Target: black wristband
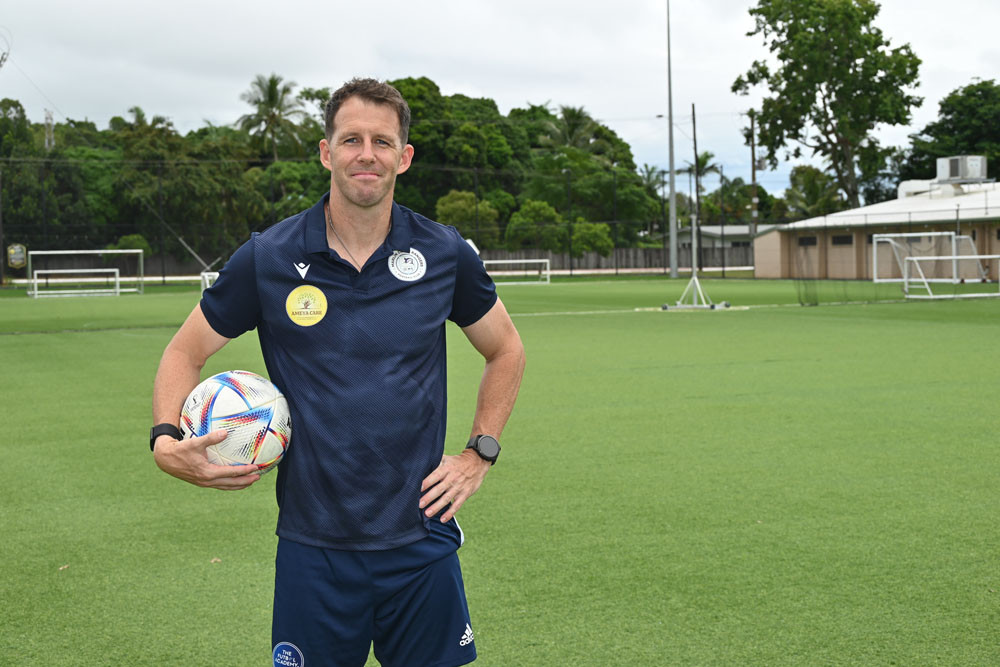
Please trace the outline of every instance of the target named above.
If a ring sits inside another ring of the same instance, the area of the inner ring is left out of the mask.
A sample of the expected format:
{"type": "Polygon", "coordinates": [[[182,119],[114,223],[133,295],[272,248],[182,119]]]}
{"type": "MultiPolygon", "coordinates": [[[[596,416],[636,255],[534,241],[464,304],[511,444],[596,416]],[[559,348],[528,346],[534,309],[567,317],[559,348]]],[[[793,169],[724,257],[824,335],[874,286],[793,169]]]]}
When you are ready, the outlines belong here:
{"type": "Polygon", "coordinates": [[[181,440],[183,437],[181,432],[176,425],[168,423],[162,423],[152,427],[150,433],[150,451],[154,451],[155,442],[158,437],[162,435],[168,435],[172,437],[176,440],[181,440]]]}

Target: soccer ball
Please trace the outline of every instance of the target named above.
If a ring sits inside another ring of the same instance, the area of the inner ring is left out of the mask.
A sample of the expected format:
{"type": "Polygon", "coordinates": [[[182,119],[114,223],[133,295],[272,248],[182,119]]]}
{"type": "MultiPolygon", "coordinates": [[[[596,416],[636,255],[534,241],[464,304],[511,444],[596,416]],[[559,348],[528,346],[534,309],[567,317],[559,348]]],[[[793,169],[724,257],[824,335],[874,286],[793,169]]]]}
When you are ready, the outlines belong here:
{"type": "Polygon", "coordinates": [[[225,429],[229,435],[223,442],[208,447],[206,452],[210,462],[222,465],[257,464],[261,473],[272,470],[283,456],[289,444],[291,436],[291,420],[286,398],[268,379],[251,372],[235,370],[217,374],[201,382],[188,396],[181,411],[180,429],[184,438],[199,437],[219,429],[225,429]]]}

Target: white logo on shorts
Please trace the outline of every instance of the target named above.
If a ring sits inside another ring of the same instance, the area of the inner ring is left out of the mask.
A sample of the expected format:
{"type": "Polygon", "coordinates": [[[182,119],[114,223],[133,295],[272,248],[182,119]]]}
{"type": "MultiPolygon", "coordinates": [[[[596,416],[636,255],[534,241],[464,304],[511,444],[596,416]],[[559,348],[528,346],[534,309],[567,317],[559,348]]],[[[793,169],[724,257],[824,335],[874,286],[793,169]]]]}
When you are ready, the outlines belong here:
{"type": "Polygon", "coordinates": [[[417,249],[411,248],[408,252],[394,251],[392,256],[388,257],[388,263],[389,269],[393,276],[402,281],[410,282],[415,281],[425,276],[427,265],[424,257],[417,249]]]}
{"type": "Polygon", "coordinates": [[[470,624],[467,623],[465,631],[460,641],[460,646],[466,646],[474,641],[474,634],[470,624]]]}
{"type": "Polygon", "coordinates": [[[304,657],[301,650],[293,644],[288,642],[281,642],[274,646],[272,655],[274,667],[304,667],[305,664],[304,657]]]}

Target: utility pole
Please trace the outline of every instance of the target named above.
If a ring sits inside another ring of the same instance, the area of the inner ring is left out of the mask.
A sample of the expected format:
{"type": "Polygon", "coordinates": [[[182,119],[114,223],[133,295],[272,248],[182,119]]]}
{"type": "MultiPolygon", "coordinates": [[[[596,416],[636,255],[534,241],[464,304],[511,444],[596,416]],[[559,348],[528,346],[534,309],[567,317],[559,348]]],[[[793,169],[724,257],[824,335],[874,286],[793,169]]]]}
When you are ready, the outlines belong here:
{"type": "MultiPolygon", "coordinates": [[[[4,241],[2,219],[2,170],[0,170],[0,251],[3,255],[0,259],[0,286],[4,285],[4,277],[5,265],[8,258],[6,248],[4,241]]],[[[2,66],[2,59],[0,59],[0,66],[2,66]]]]}
{"type": "Polygon", "coordinates": [[[669,152],[669,199],[670,271],[671,278],[678,278],[677,228],[676,211],[674,150],[672,91],[671,44],[670,37],[670,4],[667,0],[667,50],[668,72],[668,130],[669,152]]]}
{"type": "Polygon", "coordinates": [[[720,208],[721,242],[721,260],[722,278],[726,278],[726,257],[725,234],[725,224],[726,220],[725,205],[725,188],[724,167],[720,163],[720,185],[719,190],[720,208]]]}
{"type": "Polygon", "coordinates": [[[693,165],[694,177],[695,210],[694,215],[694,226],[692,230],[692,238],[697,237],[697,244],[692,246],[698,250],[692,255],[692,267],[697,266],[698,269],[702,268],[700,258],[701,239],[700,224],[700,188],[697,145],[695,104],[692,102],[692,132],[694,152],[694,161],[693,165]]]}
{"type": "Polygon", "coordinates": [[[751,148],[752,190],[751,188],[752,206],[751,219],[749,227],[751,246],[752,246],[756,232],[758,217],[758,198],[756,174],[756,170],[757,164],[755,152],[755,116],[753,111],[750,112],[751,134],[751,148]]]}
{"type": "Polygon", "coordinates": [[[53,112],[46,109],[45,112],[45,126],[44,145],[46,152],[50,152],[55,147],[54,132],[54,125],[53,112]]]}

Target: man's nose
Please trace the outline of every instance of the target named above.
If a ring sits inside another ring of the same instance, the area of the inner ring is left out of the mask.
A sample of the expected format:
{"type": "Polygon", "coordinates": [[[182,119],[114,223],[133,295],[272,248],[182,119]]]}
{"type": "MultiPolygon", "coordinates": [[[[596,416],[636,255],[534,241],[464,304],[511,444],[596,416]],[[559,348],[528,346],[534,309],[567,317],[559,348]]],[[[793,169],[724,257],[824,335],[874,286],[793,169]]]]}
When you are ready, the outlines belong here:
{"type": "Polygon", "coordinates": [[[362,150],[359,156],[359,160],[367,162],[371,162],[375,160],[373,143],[369,140],[365,140],[363,143],[362,150]]]}

